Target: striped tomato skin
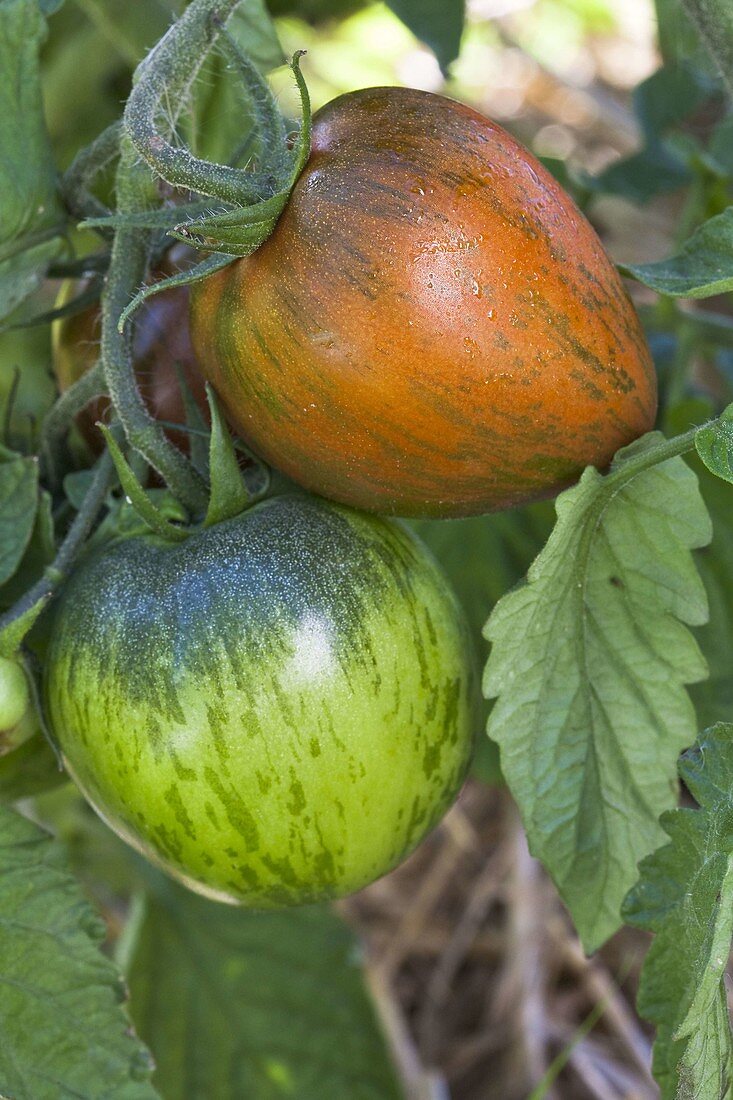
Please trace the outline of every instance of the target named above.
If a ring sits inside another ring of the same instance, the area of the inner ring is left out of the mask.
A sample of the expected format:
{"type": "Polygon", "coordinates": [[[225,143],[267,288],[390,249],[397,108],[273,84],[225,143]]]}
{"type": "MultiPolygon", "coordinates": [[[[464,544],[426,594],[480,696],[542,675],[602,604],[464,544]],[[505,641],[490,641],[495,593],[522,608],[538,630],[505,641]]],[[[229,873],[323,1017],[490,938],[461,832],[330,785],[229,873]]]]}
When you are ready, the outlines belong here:
{"type": "Polygon", "coordinates": [[[477,680],[466,627],[452,593],[426,548],[400,525],[311,498],[286,496],[259,503],[240,517],[194,534],[184,543],[169,544],[152,535],[121,541],[84,564],[66,586],[54,618],[44,686],[47,711],[68,768],[90,802],[121,837],[194,890],[215,899],[266,909],[344,895],[370,882],[400,861],[438,821],[457,793],[469,763],[477,720],[477,680]]]}
{"type": "Polygon", "coordinates": [[[651,359],[632,304],[592,228],[548,172],[506,132],[470,108],[429,93],[399,88],[374,88],[341,96],[314,118],[312,155],[273,234],[258,251],[194,287],[191,296],[192,337],[199,360],[238,431],[261,455],[301,484],[335,500],[390,514],[436,516],[477,514],[553,493],[591,463],[604,468],[616,450],[653,426],[657,387],[651,359]]]}

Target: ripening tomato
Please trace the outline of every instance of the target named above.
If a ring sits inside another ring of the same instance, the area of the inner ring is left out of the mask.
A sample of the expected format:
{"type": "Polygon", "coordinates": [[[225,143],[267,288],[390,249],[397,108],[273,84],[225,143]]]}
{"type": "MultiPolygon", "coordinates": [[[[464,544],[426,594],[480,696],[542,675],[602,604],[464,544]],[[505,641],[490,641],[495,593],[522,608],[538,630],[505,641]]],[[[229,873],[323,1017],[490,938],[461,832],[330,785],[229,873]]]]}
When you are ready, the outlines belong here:
{"type": "Polygon", "coordinates": [[[45,668],[45,696],[48,716],[69,770],[91,803],[121,837],[197,891],[210,897],[263,907],[303,903],[353,892],[392,868],[431,830],[456,795],[471,756],[476,719],[476,680],[466,626],[453,595],[426,548],[399,525],[311,498],[282,496],[257,504],[238,517],[193,534],[183,543],[167,543],[152,534],[121,541],[82,564],[66,586],[55,614],[45,668]]]}
{"type": "Polygon", "coordinates": [[[536,159],[504,130],[468,107],[422,91],[375,87],[339,97],[314,116],[312,154],[273,233],[260,249],[193,287],[191,297],[192,340],[199,360],[238,432],[266,459],[312,491],[360,507],[394,514],[447,516],[485,512],[554,493],[590,463],[604,468],[616,450],[653,426],[657,386],[650,355],[630,300],[595,233],[568,196],[536,159]]]}
{"type": "MultiPolygon", "coordinates": [[[[188,321],[188,287],[180,287],[160,292],[141,307],[136,317],[133,346],[133,357],[137,381],[151,416],[168,424],[184,424],[186,417],[178,374],[180,370],[208,424],[209,419],[204,380],[191,346],[188,321]]],[[[92,305],[79,313],[55,322],[53,328],[54,369],[60,391],[64,392],[96,363],[99,355],[100,317],[98,306],[92,305]]],[[[95,424],[108,416],[109,400],[104,397],[93,400],[79,415],[76,424],[93,452],[100,453],[104,442],[95,424]]],[[[185,431],[165,428],[169,439],[183,450],[188,450],[188,436],[185,431]]],[[[66,284],[59,299],[60,305],[81,293],[84,283],[66,284]]]]}

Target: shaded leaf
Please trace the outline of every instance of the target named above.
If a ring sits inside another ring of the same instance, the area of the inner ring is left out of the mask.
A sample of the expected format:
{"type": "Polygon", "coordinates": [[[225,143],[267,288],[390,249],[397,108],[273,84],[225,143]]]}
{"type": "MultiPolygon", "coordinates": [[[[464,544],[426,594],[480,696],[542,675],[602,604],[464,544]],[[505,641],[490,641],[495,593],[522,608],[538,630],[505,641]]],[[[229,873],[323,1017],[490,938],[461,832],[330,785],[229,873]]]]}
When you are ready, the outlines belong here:
{"type": "Polygon", "coordinates": [[[451,62],[458,56],[465,19],[465,0],[387,0],[387,4],[416,37],[427,44],[434,52],[443,71],[446,71],[451,62]]]}
{"type": "Polygon", "coordinates": [[[0,589],[0,608],[7,609],[23,596],[29,587],[40,579],[47,566],[51,564],[55,556],[55,537],[51,495],[43,489],[39,495],[36,516],[31,535],[19,565],[11,577],[0,589]]]}
{"type": "Polygon", "coordinates": [[[680,762],[679,773],[701,809],[678,809],[663,815],[662,825],[671,842],[645,858],[639,866],[639,880],[624,902],[624,916],[629,923],[656,934],[643,967],[638,998],[639,1012],[658,1026],[653,1068],[664,1100],[729,1100],[733,1093],[733,1049],[724,977],[733,933],[733,725],[719,724],[707,731],[680,762]]]}
{"type": "Polygon", "coordinates": [[[56,398],[56,387],[51,372],[51,354],[49,330],[42,327],[0,332],[0,429],[2,442],[13,450],[31,453],[37,450],[39,428],[44,417],[56,398]]]}
{"type": "Polygon", "coordinates": [[[4,584],[15,572],[29,543],[35,522],[38,503],[38,466],[35,459],[20,457],[0,464],[0,584],[4,584]]]}
{"type": "Polygon", "coordinates": [[[55,753],[40,731],[10,753],[0,758],[0,802],[11,803],[26,798],[36,796],[68,782],[68,776],[60,767],[55,753]]]}
{"type": "Polygon", "coordinates": [[[608,476],[587,468],[579,484],[557,498],[557,522],[550,539],[530,569],[527,584],[500,599],[485,629],[493,647],[484,678],[485,695],[498,698],[489,720],[489,735],[500,743],[502,771],[521,809],[531,848],[550,871],[574,919],[587,950],[598,946],[618,927],[620,903],[635,878],[637,861],[660,843],[659,814],[674,805],[676,755],[695,738],[695,713],[683,685],[702,678],[707,668],[692,635],[682,624],[701,624],[707,617],[705,592],[689,551],[711,539],[710,523],[693,473],[679,457],[639,471],[640,461],[661,439],[654,432],[619,452],[608,476]]]}
{"type": "Polygon", "coordinates": [[[660,293],[674,297],[703,298],[733,290],[733,205],[699,227],[685,243],[678,254],[666,260],[644,265],[619,265],[623,273],[632,277],[660,293]]]}
{"type": "Polygon", "coordinates": [[[688,117],[702,106],[719,88],[718,83],[706,72],[686,60],[679,59],[662,67],[638,85],[633,94],[634,108],[647,140],[651,141],[665,133],[676,123],[688,117]]]}
{"type": "Polygon", "coordinates": [[[637,152],[613,163],[597,177],[583,176],[583,181],[591,191],[619,195],[637,204],[645,204],[656,196],[672,192],[692,181],[692,172],[684,157],[668,143],[657,141],[637,152]]]}
{"type": "Polygon", "coordinates": [[[136,940],[128,973],[135,1024],[154,1052],[157,1067],[155,1081],[167,1100],[287,1100],[322,1100],[338,1096],[354,1100],[396,1100],[401,1095],[363,983],[354,938],[343,923],[327,909],[312,907],[260,914],[210,902],[156,875],[136,940]]]}
{"type": "Polygon", "coordinates": [[[0,1094],[19,1100],[58,1100],[62,1095],[90,1099],[104,1096],[112,1100],[154,1100],[157,1094],[149,1082],[151,1063],[145,1048],[132,1033],[121,1005],[123,990],[113,964],[98,950],[106,930],[66,868],[60,847],[35,825],[8,809],[0,806],[0,976],[3,992],[0,1002],[0,1094]]]}
{"type": "Polygon", "coordinates": [[[56,193],[55,170],[46,131],[40,91],[38,52],[45,30],[45,22],[36,0],[3,0],[0,4],[0,161],[0,318],[6,316],[40,284],[49,261],[60,249],[59,235],[63,224],[63,215],[56,193]]]}
{"type": "Polygon", "coordinates": [[[127,461],[108,427],[100,422],[97,426],[104,436],[122,487],[136,513],[150,529],[161,537],[170,541],[184,541],[189,533],[183,528],[171,523],[163,510],[158,507],[150,493],[145,491],[127,461]]]}
{"type": "Polygon", "coordinates": [[[720,168],[729,176],[733,176],[733,115],[727,115],[717,124],[712,134],[708,149],[709,154],[720,168]]]}

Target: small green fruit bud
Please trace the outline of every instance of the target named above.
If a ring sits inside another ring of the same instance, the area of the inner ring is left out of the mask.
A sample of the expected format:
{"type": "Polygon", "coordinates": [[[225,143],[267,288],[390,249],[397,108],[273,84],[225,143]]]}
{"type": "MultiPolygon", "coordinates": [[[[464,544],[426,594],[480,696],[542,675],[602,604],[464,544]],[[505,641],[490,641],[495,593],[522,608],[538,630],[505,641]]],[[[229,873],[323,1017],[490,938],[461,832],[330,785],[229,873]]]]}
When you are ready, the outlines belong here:
{"type": "Polygon", "coordinates": [[[21,664],[16,660],[0,657],[0,755],[7,753],[28,739],[38,728],[26,674],[21,664]]]}

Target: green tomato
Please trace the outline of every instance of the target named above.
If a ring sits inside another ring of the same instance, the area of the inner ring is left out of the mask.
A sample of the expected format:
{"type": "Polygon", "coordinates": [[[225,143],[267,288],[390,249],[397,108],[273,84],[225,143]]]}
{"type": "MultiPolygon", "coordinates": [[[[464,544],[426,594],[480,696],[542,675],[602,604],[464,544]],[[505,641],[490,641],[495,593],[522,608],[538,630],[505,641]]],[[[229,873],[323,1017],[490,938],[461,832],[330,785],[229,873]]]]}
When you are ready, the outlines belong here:
{"type": "Polygon", "coordinates": [[[0,657],[0,757],[25,742],[38,728],[34,708],[31,700],[29,687],[25,671],[17,660],[0,657]]]}
{"type": "Polygon", "coordinates": [[[287,495],[258,504],[240,516],[170,545],[152,534],[123,541],[86,562],[68,583],[56,613],[46,667],[45,692],[49,717],[70,772],[95,809],[125,840],[193,889],[209,897],[263,908],[310,902],[353,892],[393,868],[439,820],[459,790],[471,756],[475,725],[476,677],[468,633],[456,600],[426,548],[402,526],[315,499],[287,495]]]}

